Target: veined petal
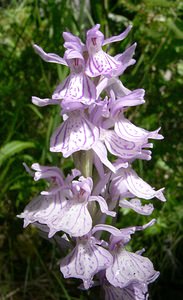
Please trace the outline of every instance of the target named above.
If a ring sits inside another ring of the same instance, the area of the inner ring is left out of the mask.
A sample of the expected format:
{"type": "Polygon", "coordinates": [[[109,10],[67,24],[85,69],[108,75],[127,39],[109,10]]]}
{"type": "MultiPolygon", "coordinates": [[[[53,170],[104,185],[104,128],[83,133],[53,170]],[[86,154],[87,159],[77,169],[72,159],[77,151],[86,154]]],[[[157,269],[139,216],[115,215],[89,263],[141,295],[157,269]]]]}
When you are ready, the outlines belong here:
{"type": "Polygon", "coordinates": [[[88,105],[96,101],[96,88],[94,84],[83,72],[76,74],[72,74],[65,79],[64,82],[59,85],[54,92],[52,96],[53,99],[62,99],[66,98],[75,100],[79,100],[82,103],[88,105]]]}
{"type": "Polygon", "coordinates": [[[155,271],[152,262],[146,257],[144,257],[135,253],[129,252],[122,248],[118,248],[118,249],[114,251],[114,262],[106,271],[106,275],[107,279],[113,286],[123,288],[127,286],[132,283],[145,283],[147,284],[154,281],[159,275],[159,272],[155,271]]]}
{"type": "Polygon", "coordinates": [[[146,130],[136,126],[129,121],[129,120],[125,118],[123,114],[120,114],[116,122],[115,123],[115,127],[114,129],[118,136],[129,141],[140,142],[147,141],[148,138],[161,139],[163,138],[163,136],[157,133],[161,129],[159,128],[158,130],[150,132],[146,130]]]}
{"type": "Polygon", "coordinates": [[[68,200],[66,206],[60,211],[61,212],[54,217],[48,225],[50,229],[49,237],[52,237],[53,234],[58,231],[63,231],[74,237],[82,236],[86,234],[91,230],[92,226],[92,221],[91,217],[87,208],[87,202],[80,202],[76,200],[68,200]]]}
{"type": "Polygon", "coordinates": [[[68,157],[69,156],[73,153],[80,150],[87,150],[91,149],[94,143],[95,143],[99,136],[99,132],[98,128],[91,123],[83,116],[77,112],[77,115],[74,111],[74,113],[70,114],[69,118],[58,128],[56,130],[52,136],[51,139],[51,144],[50,151],[55,152],[62,152],[64,157],[68,157]]]}
{"type": "Polygon", "coordinates": [[[138,89],[133,91],[127,95],[117,99],[114,104],[112,108],[111,106],[111,111],[112,115],[114,115],[122,109],[123,107],[128,106],[134,106],[139,105],[145,103],[144,96],[145,91],[142,89],[138,89]]]}
{"type": "Polygon", "coordinates": [[[129,159],[135,157],[140,151],[139,145],[137,145],[133,142],[130,142],[123,139],[117,136],[117,135],[114,131],[108,130],[108,131],[106,130],[104,134],[104,138],[105,144],[110,153],[112,153],[112,154],[122,158],[125,159],[129,159]]]}
{"type": "Polygon", "coordinates": [[[60,104],[60,101],[56,100],[58,99],[54,99],[46,98],[42,99],[35,96],[33,96],[32,99],[32,103],[40,107],[47,106],[47,105],[51,105],[60,104]]]}
{"type": "Polygon", "coordinates": [[[112,264],[113,259],[111,254],[106,250],[100,246],[90,242],[91,241],[85,241],[79,238],[77,244],[74,250],[61,261],[60,269],[66,279],[71,277],[83,279],[84,288],[87,289],[91,287],[92,283],[93,276],[101,270],[105,269],[112,264]]]}
{"type": "Polygon", "coordinates": [[[128,168],[123,170],[124,178],[125,179],[124,182],[131,193],[138,197],[146,199],[151,199],[154,197],[155,197],[162,201],[166,201],[166,200],[162,192],[165,189],[161,189],[157,191],[156,191],[147,183],[141,179],[133,169],[128,168]]]}
{"type": "Polygon", "coordinates": [[[87,62],[86,67],[86,74],[90,77],[96,77],[100,75],[112,76],[115,70],[116,71],[121,65],[121,63],[116,60],[111,56],[106,53],[102,50],[99,51],[90,55],[87,62]]]}
{"type": "Polygon", "coordinates": [[[105,39],[102,45],[104,45],[115,42],[123,40],[128,34],[132,27],[132,25],[129,25],[126,29],[125,31],[120,34],[116,36],[113,36],[109,38],[105,39]]]}
{"type": "Polygon", "coordinates": [[[24,227],[28,226],[30,223],[39,222],[39,223],[48,225],[52,216],[56,214],[61,211],[65,204],[65,200],[60,192],[57,193],[57,194],[49,196],[43,196],[41,195],[35,198],[25,207],[24,212],[17,216],[20,218],[24,218],[24,227]]]}
{"type": "Polygon", "coordinates": [[[112,285],[108,284],[104,284],[103,287],[103,288],[105,292],[105,300],[147,300],[148,298],[148,294],[147,285],[142,283],[134,283],[124,288],[115,287],[112,285]]]}
{"type": "Polygon", "coordinates": [[[58,168],[57,167],[43,166],[37,163],[33,163],[31,167],[34,171],[36,171],[34,176],[34,180],[36,181],[42,178],[57,178],[60,184],[63,184],[64,182],[63,178],[64,176],[61,170],[58,168]]]}
{"type": "Polygon", "coordinates": [[[123,207],[126,208],[130,208],[138,213],[142,215],[149,215],[153,212],[154,208],[152,204],[148,204],[142,205],[141,201],[139,199],[135,198],[133,199],[129,201],[128,201],[125,199],[120,200],[119,202],[119,206],[123,208],[123,207]]]}
{"type": "Polygon", "coordinates": [[[108,210],[108,206],[105,199],[103,197],[99,196],[90,196],[89,201],[97,201],[99,204],[101,211],[102,212],[113,217],[117,216],[116,215],[116,212],[110,211],[108,210]]]}
{"type": "Polygon", "coordinates": [[[33,46],[35,51],[44,61],[49,62],[65,65],[67,66],[67,64],[65,60],[61,57],[58,55],[54,53],[47,53],[39,46],[35,44],[33,46]]]}

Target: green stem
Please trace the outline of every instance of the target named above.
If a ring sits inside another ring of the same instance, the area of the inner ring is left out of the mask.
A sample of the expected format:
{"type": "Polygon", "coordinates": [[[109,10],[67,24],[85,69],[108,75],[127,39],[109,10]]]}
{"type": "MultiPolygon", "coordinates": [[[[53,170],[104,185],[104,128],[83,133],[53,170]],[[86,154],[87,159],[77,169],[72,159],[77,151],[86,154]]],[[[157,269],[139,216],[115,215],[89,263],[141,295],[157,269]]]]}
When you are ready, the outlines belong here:
{"type": "Polygon", "coordinates": [[[84,177],[92,177],[93,165],[93,155],[91,150],[87,150],[89,151],[80,151],[76,153],[73,154],[73,157],[76,168],[79,169],[84,177]]]}

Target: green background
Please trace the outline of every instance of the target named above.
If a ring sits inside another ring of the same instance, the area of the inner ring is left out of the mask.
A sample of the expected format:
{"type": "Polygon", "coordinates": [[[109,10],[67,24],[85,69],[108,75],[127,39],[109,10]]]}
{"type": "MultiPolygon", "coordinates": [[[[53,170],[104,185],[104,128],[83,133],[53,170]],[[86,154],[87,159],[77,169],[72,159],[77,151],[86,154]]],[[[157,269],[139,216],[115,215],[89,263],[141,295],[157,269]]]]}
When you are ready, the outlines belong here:
{"type": "MultiPolygon", "coordinates": [[[[44,63],[34,52],[31,44],[36,43],[46,51],[64,55],[62,32],[69,31],[81,37],[84,42],[86,30],[97,23],[101,23],[101,29],[107,37],[119,34],[130,24],[134,26],[128,37],[122,42],[112,44],[108,50],[111,55],[119,53],[136,41],[137,49],[135,54],[136,64],[128,69],[121,78],[125,86],[131,89],[142,88],[146,90],[146,104],[129,109],[128,117],[137,125],[152,131],[161,126],[161,133],[165,136],[164,141],[154,141],[153,157],[150,162],[137,161],[133,166],[141,177],[157,189],[166,186],[167,204],[153,199],[156,208],[151,217],[157,218],[156,225],[142,233],[136,233],[130,245],[134,251],[145,247],[147,256],[153,261],[156,269],[161,271],[161,277],[150,287],[151,299],[182,299],[183,245],[183,206],[182,202],[183,148],[182,140],[183,118],[182,88],[183,80],[183,25],[182,21],[183,9],[182,1],[161,0],[77,1],[52,0],[44,1],[23,0],[25,1],[0,1],[0,162],[0,299],[20,300],[65,299],[95,299],[99,292],[96,288],[88,292],[82,292],[76,288],[80,284],[71,279],[64,281],[59,271],[59,260],[62,254],[54,245],[41,238],[35,228],[22,229],[22,221],[15,216],[23,210],[25,206],[44,186],[44,182],[34,182],[22,167],[22,162],[26,162],[29,166],[34,162],[44,164],[61,166],[66,175],[73,164],[69,159],[63,160],[62,155],[48,152],[51,133],[61,121],[58,107],[50,107],[38,108],[31,103],[31,95],[44,98],[51,96],[55,86],[64,79],[68,72],[66,67],[44,63]]],[[[119,213],[118,223],[119,227],[145,223],[152,218],[139,216],[128,210],[119,213]]]]}

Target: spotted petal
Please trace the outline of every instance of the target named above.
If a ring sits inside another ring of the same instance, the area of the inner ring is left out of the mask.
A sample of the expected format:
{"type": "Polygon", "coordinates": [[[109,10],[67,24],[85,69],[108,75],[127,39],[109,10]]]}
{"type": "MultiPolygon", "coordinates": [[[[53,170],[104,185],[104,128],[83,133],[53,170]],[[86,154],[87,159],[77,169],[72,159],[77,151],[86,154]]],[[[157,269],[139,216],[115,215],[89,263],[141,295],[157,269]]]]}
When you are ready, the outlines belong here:
{"type": "Polygon", "coordinates": [[[89,289],[92,283],[93,276],[101,270],[105,269],[112,264],[113,259],[111,254],[106,250],[100,246],[95,244],[90,241],[92,240],[86,241],[83,239],[78,239],[77,244],[74,250],[61,261],[60,269],[66,279],[71,277],[78,278],[82,279],[85,289],[89,289]]]}
{"type": "Polygon", "coordinates": [[[48,225],[50,229],[49,237],[52,237],[55,232],[59,231],[63,231],[75,237],[82,236],[86,234],[91,230],[92,226],[92,219],[87,208],[87,202],[80,202],[77,200],[68,200],[66,206],[54,217],[56,218],[52,218],[48,225]]]}
{"type": "Polygon", "coordinates": [[[73,153],[80,150],[89,150],[98,138],[99,136],[99,131],[97,127],[96,127],[83,116],[77,112],[77,114],[75,113],[70,114],[69,118],[55,131],[51,138],[51,144],[50,151],[55,152],[62,152],[64,157],[68,157],[69,156],[73,153]]]}
{"type": "Polygon", "coordinates": [[[105,75],[112,76],[119,67],[120,69],[121,63],[122,62],[119,62],[114,58],[106,53],[102,50],[99,51],[90,55],[87,62],[86,69],[86,74],[91,77],[96,77],[100,75],[105,75]]]}
{"type": "Polygon", "coordinates": [[[54,92],[52,96],[53,99],[62,99],[67,98],[79,101],[84,104],[89,105],[95,101],[96,99],[96,89],[94,84],[83,72],[76,74],[72,74],[65,79],[64,82],[59,85],[54,92]]]}
{"type": "Polygon", "coordinates": [[[107,279],[113,286],[123,288],[129,285],[129,284],[138,282],[139,283],[145,283],[147,284],[154,281],[159,275],[159,274],[160,273],[155,271],[152,263],[147,257],[144,257],[135,253],[129,252],[122,248],[118,248],[118,249],[114,251],[114,262],[106,271],[106,275],[107,279]]]}

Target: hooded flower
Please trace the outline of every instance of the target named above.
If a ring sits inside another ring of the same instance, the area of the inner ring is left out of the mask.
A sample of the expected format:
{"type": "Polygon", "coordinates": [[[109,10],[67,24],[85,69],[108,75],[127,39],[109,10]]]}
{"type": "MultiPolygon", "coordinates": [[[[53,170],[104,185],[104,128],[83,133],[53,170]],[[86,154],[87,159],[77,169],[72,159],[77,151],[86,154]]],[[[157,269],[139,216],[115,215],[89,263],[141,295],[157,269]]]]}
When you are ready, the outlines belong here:
{"type": "Polygon", "coordinates": [[[63,274],[65,278],[73,277],[75,278],[79,278],[83,280],[84,288],[87,289],[91,287],[93,283],[92,279],[94,275],[100,271],[100,270],[105,269],[112,264],[113,258],[111,254],[99,244],[102,244],[93,237],[85,236],[77,239],[76,246],[72,252],[64,258],[61,262],[60,269],[63,274]]]}
{"type": "Polygon", "coordinates": [[[43,106],[51,104],[58,104],[61,100],[65,100],[63,104],[64,108],[70,104],[69,109],[72,110],[72,102],[76,101],[84,105],[90,105],[95,102],[96,98],[96,88],[94,84],[91,80],[85,73],[85,61],[83,56],[81,52],[77,50],[71,49],[66,50],[64,55],[64,59],[55,54],[51,53],[47,53],[40,47],[34,44],[34,48],[36,53],[40,55],[42,59],[48,62],[52,62],[65,65],[70,68],[70,75],[60,84],[57,87],[53,94],[51,99],[47,98],[43,99],[33,96],[31,101],[35,104],[39,106],[43,106]]]}
{"type": "Polygon", "coordinates": [[[46,179],[50,184],[50,188],[46,191],[42,191],[40,195],[36,197],[26,206],[24,210],[18,217],[24,219],[24,227],[28,226],[30,223],[34,223],[39,222],[38,223],[47,225],[48,228],[48,224],[51,217],[55,215],[58,211],[62,210],[66,203],[66,198],[64,195],[63,191],[67,191],[73,178],[79,175],[80,173],[78,170],[74,169],[71,175],[68,175],[65,179],[59,168],[46,166],[42,166],[35,162],[31,167],[36,172],[34,173],[26,166],[27,171],[33,175],[35,181],[42,179],[46,179]]]}
{"type": "Polygon", "coordinates": [[[51,217],[48,225],[50,229],[49,237],[50,237],[58,231],[63,231],[74,237],[77,237],[85,235],[92,229],[92,218],[89,212],[88,207],[89,202],[94,202],[92,201],[98,202],[101,212],[114,217],[116,213],[108,210],[107,204],[104,198],[100,196],[91,196],[91,192],[93,187],[93,183],[91,178],[89,176],[88,178],[80,177],[78,181],[73,181],[71,188],[67,197],[67,202],[63,209],[60,210],[55,216],[51,217]]]}
{"type": "Polygon", "coordinates": [[[104,40],[104,36],[102,32],[100,30],[99,32],[100,25],[98,24],[91,29],[87,31],[86,45],[88,52],[89,57],[87,61],[86,70],[86,74],[91,77],[95,77],[101,75],[110,76],[110,77],[114,75],[115,73],[118,74],[122,68],[122,63],[118,60],[113,57],[112,57],[102,50],[102,46],[103,46],[110,43],[123,40],[127,35],[131,28],[131,26],[130,26],[121,34],[104,40]]]}
{"type": "Polygon", "coordinates": [[[123,247],[131,240],[131,234],[135,233],[135,231],[143,230],[154,224],[155,220],[153,220],[143,226],[139,226],[126,228],[121,230],[121,236],[111,236],[110,245],[112,255],[114,259],[113,263],[110,267],[106,269],[106,277],[109,283],[116,287],[122,288],[127,287],[131,284],[135,283],[142,284],[148,284],[152,282],[159,276],[159,272],[155,271],[152,262],[146,257],[141,256],[141,254],[137,253],[133,253],[128,251],[123,247]]]}
{"type": "Polygon", "coordinates": [[[68,117],[60,127],[56,129],[54,133],[51,138],[51,144],[50,151],[55,152],[62,152],[64,157],[68,157],[73,153],[82,150],[89,150],[99,137],[99,129],[90,122],[84,113],[75,111],[70,113],[68,117]]]}
{"type": "Polygon", "coordinates": [[[66,99],[65,101],[69,102],[73,101],[77,101],[83,104],[88,105],[89,105],[95,102],[96,98],[96,88],[94,84],[90,78],[85,74],[85,62],[83,57],[80,53],[76,51],[71,49],[66,51],[64,57],[69,67],[71,72],[69,76],[58,86],[57,87],[52,96],[52,99],[66,99]]]}
{"type": "Polygon", "coordinates": [[[106,225],[101,225],[99,224],[93,228],[91,232],[84,236],[80,237],[76,239],[76,246],[71,253],[68,254],[61,262],[60,269],[66,279],[71,277],[83,279],[83,284],[85,289],[90,288],[93,284],[92,280],[94,275],[100,271],[105,269],[111,265],[113,261],[113,258],[109,251],[103,248],[107,243],[103,241],[97,240],[93,235],[95,232],[103,230],[110,232],[117,235],[121,232],[113,226],[106,225]]]}
{"type": "MultiPolygon", "coordinates": [[[[157,190],[157,191],[153,188],[141,178],[138,175],[131,167],[127,167],[129,168],[120,168],[112,177],[112,179],[110,187],[110,192],[116,200],[119,197],[129,197],[133,198],[134,196],[145,199],[149,200],[155,197],[159,199],[161,201],[166,201],[165,196],[164,198],[163,192],[164,188],[157,190]]],[[[117,169],[117,165],[116,163],[116,167],[117,169]]]]}
{"type": "Polygon", "coordinates": [[[63,231],[74,237],[82,236],[86,234],[91,230],[92,226],[92,219],[88,209],[88,204],[93,201],[98,202],[101,212],[114,217],[116,213],[108,210],[108,207],[105,199],[100,196],[91,196],[91,193],[93,185],[92,179],[88,178],[80,177],[78,181],[73,181],[67,185],[67,184],[62,185],[58,190],[57,193],[53,193],[49,192],[47,196],[43,196],[41,195],[33,199],[25,208],[23,213],[17,217],[24,218],[24,228],[31,223],[39,222],[39,223],[47,225],[49,229],[49,237],[52,237],[55,233],[59,231],[63,231]]]}

